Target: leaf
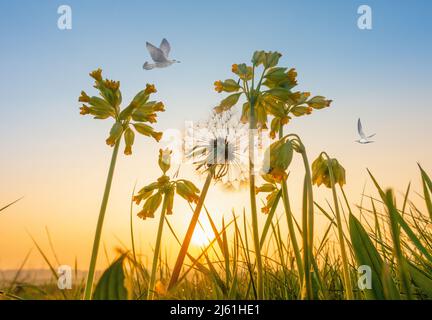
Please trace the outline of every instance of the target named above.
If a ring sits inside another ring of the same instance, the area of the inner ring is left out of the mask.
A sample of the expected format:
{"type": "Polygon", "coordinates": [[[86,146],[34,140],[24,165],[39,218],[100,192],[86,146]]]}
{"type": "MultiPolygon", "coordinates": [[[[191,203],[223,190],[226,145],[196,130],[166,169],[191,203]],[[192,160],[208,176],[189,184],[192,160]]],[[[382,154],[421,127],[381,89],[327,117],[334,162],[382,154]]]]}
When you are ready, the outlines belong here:
{"type": "Polygon", "coordinates": [[[221,102],[219,106],[223,111],[228,110],[235,105],[238,101],[242,93],[236,93],[228,96],[224,99],[221,102]]]}
{"type": "MultiPolygon", "coordinates": [[[[396,220],[419,251],[431,262],[432,262],[432,256],[429,252],[427,248],[422,244],[420,240],[405,221],[396,209],[395,211],[394,209],[393,214],[395,216],[396,220]]],[[[384,192],[370,171],[368,169],[368,172],[374,183],[384,203],[386,202],[386,196],[384,192]]]]}
{"type": "Polygon", "coordinates": [[[420,169],[422,178],[422,182],[424,194],[425,203],[431,219],[432,221],[432,202],[430,194],[430,191],[432,194],[432,182],[428,175],[427,174],[420,165],[418,165],[420,169]]]}
{"type": "Polygon", "coordinates": [[[12,202],[1,208],[0,207],[0,212],[4,210],[10,206],[11,206],[23,198],[20,198],[12,202]]]}
{"type": "Polygon", "coordinates": [[[123,267],[123,263],[126,256],[123,254],[106,269],[102,275],[98,283],[94,292],[93,299],[96,300],[128,300],[128,291],[124,283],[125,279],[125,275],[123,267]]]}
{"type": "Polygon", "coordinates": [[[364,289],[364,291],[366,298],[371,300],[378,299],[384,299],[390,295],[396,299],[399,295],[395,284],[389,272],[387,272],[388,268],[377,251],[367,233],[359,221],[351,213],[349,216],[349,229],[352,245],[356,260],[358,265],[366,265],[370,267],[372,272],[372,289],[364,289]]]}
{"type": "Polygon", "coordinates": [[[221,84],[223,84],[223,88],[225,92],[234,92],[238,91],[241,88],[239,84],[235,80],[231,79],[227,79],[221,84]]]}
{"type": "Polygon", "coordinates": [[[400,233],[400,227],[397,220],[398,213],[394,202],[394,198],[393,191],[390,189],[386,191],[386,197],[385,202],[389,216],[390,220],[390,228],[392,239],[394,256],[395,256],[397,263],[397,269],[399,276],[399,280],[401,284],[401,287],[407,298],[410,300],[412,299],[411,287],[410,278],[407,269],[406,264],[406,260],[403,254],[401,246],[400,233]]]}
{"type": "Polygon", "coordinates": [[[291,95],[291,91],[287,89],[277,87],[266,91],[275,98],[280,100],[284,101],[289,99],[291,95]]]}
{"type": "Polygon", "coordinates": [[[408,263],[408,271],[414,284],[425,294],[429,297],[427,298],[432,298],[432,281],[431,277],[421,270],[416,266],[410,263],[408,263]]]}
{"type": "Polygon", "coordinates": [[[269,69],[265,75],[264,77],[272,81],[276,81],[277,82],[285,79],[286,77],[286,76],[285,72],[287,68],[279,67],[274,67],[270,69],[269,69]]]}

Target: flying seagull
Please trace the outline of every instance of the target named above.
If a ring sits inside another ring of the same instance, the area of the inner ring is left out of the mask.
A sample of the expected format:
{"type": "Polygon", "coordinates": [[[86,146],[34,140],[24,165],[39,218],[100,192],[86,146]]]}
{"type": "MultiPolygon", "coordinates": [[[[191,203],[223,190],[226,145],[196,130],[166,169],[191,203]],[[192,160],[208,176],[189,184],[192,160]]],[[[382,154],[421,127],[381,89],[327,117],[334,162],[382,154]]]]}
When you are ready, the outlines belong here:
{"type": "Polygon", "coordinates": [[[181,62],[173,59],[169,61],[168,56],[171,48],[169,42],[164,38],[158,48],[146,41],[146,47],[149,52],[152,59],[154,63],[145,62],[142,69],[149,70],[156,68],[164,68],[169,66],[175,63],[181,62]]]}
{"type": "Polygon", "coordinates": [[[374,136],[376,135],[374,134],[367,136],[365,134],[363,130],[360,118],[358,120],[358,126],[357,124],[358,130],[358,134],[360,135],[360,139],[355,141],[361,144],[365,144],[375,142],[368,139],[372,138],[374,136]]]}

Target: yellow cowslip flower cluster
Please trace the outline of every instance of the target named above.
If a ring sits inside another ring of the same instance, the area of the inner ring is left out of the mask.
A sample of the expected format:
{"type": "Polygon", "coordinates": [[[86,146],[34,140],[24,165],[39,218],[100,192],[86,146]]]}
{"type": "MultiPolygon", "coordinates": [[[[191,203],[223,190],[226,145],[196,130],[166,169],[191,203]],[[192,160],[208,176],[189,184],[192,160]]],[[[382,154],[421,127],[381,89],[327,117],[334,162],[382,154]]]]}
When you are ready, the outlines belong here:
{"type": "Polygon", "coordinates": [[[334,184],[338,184],[342,186],[346,183],[346,179],[345,170],[341,164],[339,163],[337,159],[333,158],[326,158],[322,152],[318,157],[312,164],[312,183],[318,186],[323,184],[328,188],[332,187],[331,179],[329,169],[331,167],[333,175],[334,180],[334,184]]]}
{"type": "Polygon", "coordinates": [[[150,95],[157,92],[156,87],[152,84],[147,84],[145,89],[140,91],[126,108],[120,111],[120,105],[122,101],[122,97],[120,89],[120,82],[103,78],[101,68],[91,72],[90,75],[95,81],[94,87],[99,90],[99,96],[89,96],[86,92],[82,91],[78,101],[84,103],[80,108],[80,115],[93,115],[95,119],[106,119],[112,117],[115,121],[106,140],[107,145],[114,147],[123,135],[125,143],[124,155],[132,155],[132,149],[135,139],[135,133],[133,129],[139,133],[154,138],[157,142],[161,139],[162,133],[154,130],[148,123],[152,124],[157,122],[157,112],[163,112],[165,109],[163,102],[149,101],[150,95]]]}
{"type": "Polygon", "coordinates": [[[163,173],[155,182],[151,183],[139,190],[137,194],[133,196],[133,201],[138,205],[145,200],[142,210],[138,213],[138,217],[144,219],[149,218],[153,218],[156,211],[160,206],[164,196],[166,203],[166,214],[172,214],[173,210],[173,205],[175,192],[180,196],[189,202],[197,202],[199,198],[199,190],[192,182],[182,179],[176,180],[172,180],[165,173],[170,169],[171,163],[171,150],[166,149],[164,150],[160,149],[159,152],[158,164],[163,173]]]}
{"type": "Polygon", "coordinates": [[[228,79],[224,81],[219,80],[214,83],[216,92],[236,92],[223,99],[219,105],[215,107],[215,111],[219,113],[226,111],[233,107],[240,100],[240,96],[244,93],[247,98],[243,105],[241,121],[245,123],[250,121],[251,108],[250,103],[253,103],[254,119],[258,128],[267,129],[268,116],[272,116],[270,135],[272,139],[276,138],[279,130],[291,120],[292,116],[297,117],[311,114],[314,109],[320,109],[330,106],[331,100],[328,100],[321,96],[316,96],[310,99],[310,92],[301,92],[292,90],[297,84],[297,72],[295,68],[277,67],[281,54],[277,52],[267,51],[257,51],[253,54],[252,61],[252,66],[242,63],[236,63],[231,66],[231,71],[239,78],[238,81],[232,79],[228,79]],[[263,69],[260,77],[256,79],[257,69],[261,65],[263,69]]]}

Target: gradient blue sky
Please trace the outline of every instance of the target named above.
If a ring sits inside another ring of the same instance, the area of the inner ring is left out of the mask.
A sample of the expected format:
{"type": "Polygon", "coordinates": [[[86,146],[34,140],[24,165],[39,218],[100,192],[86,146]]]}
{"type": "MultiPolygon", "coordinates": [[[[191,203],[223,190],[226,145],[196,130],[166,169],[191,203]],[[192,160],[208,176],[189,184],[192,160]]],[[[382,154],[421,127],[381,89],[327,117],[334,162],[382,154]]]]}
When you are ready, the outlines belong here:
{"type": "MultiPolygon", "coordinates": [[[[294,121],[291,130],[300,133],[309,149],[311,160],[324,148],[346,165],[352,190],[357,195],[366,179],[365,168],[370,167],[387,184],[403,189],[410,179],[417,179],[416,160],[432,171],[431,130],[432,109],[430,95],[432,84],[431,1],[189,1],[26,1],[0,2],[0,118],[0,205],[23,195],[24,199],[0,219],[0,267],[14,267],[22,258],[30,245],[25,229],[42,237],[44,225],[70,240],[60,242],[71,255],[83,253],[76,246],[89,251],[110,153],[104,142],[110,126],[107,121],[97,122],[79,115],[77,97],[82,89],[91,91],[90,71],[100,66],[107,77],[121,81],[124,102],[128,100],[148,82],[155,83],[158,89],[158,98],[165,102],[168,111],[160,117],[158,128],[182,128],[185,120],[201,120],[221,98],[213,89],[213,81],[230,77],[230,65],[235,62],[248,62],[254,49],[279,50],[283,55],[280,64],[297,68],[299,88],[334,99],[333,107],[294,121]],[[172,45],[171,56],[182,62],[167,69],[144,72],[140,66],[149,58],[145,48],[146,40],[158,45],[164,36],[172,45]],[[362,117],[366,131],[377,132],[377,143],[366,147],[355,144],[357,117],[362,117]],[[57,28],[57,7],[65,3],[72,7],[73,30],[63,32],[57,28]],[[357,7],[362,4],[370,4],[373,14],[373,30],[357,29],[357,7]]],[[[149,168],[154,168],[156,144],[137,138],[134,157],[119,161],[110,211],[120,212],[117,218],[107,222],[107,234],[127,234],[128,199],[134,182],[144,183],[157,174],[152,172],[148,179],[149,168]]]]}

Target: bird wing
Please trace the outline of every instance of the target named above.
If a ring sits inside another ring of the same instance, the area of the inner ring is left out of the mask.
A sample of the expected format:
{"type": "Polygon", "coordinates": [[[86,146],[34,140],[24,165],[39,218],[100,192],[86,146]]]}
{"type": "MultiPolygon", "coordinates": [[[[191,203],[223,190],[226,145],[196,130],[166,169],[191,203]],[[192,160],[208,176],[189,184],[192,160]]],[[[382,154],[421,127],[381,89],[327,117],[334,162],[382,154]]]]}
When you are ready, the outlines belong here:
{"type": "Polygon", "coordinates": [[[156,47],[148,42],[146,42],[146,47],[150,54],[150,55],[154,62],[160,62],[158,63],[167,62],[167,59],[165,55],[162,50],[156,47]]]}
{"type": "Polygon", "coordinates": [[[360,118],[358,120],[358,132],[361,138],[365,139],[366,137],[363,131],[363,130],[360,118]]]}
{"type": "Polygon", "coordinates": [[[161,49],[165,56],[166,57],[168,57],[169,53],[171,49],[169,42],[164,38],[161,43],[160,45],[160,49],[161,49]]]}

